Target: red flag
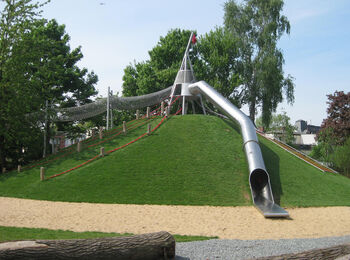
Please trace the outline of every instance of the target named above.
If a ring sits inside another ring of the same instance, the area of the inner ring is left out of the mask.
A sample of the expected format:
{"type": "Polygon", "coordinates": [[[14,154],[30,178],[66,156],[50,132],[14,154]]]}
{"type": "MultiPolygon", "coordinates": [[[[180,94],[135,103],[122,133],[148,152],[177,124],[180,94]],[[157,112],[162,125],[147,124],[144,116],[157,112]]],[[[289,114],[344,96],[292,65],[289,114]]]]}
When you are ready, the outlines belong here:
{"type": "Polygon", "coordinates": [[[192,43],[195,44],[196,44],[197,41],[196,36],[197,35],[193,34],[192,39],[192,43]]]}

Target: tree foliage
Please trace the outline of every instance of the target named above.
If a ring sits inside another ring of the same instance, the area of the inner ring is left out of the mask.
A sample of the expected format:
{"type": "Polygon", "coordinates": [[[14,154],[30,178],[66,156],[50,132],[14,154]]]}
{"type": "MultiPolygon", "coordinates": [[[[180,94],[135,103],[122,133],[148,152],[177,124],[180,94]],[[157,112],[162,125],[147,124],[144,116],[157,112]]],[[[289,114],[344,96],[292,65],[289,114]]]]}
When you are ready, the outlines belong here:
{"type": "Polygon", "coordinates": [[[336,143],[334,144],[340,145],[344,144],[346,140],[350,137],[350,92],[346,93],[342,91],[337,91],[333,94],[327,95],[328,99],[327,118],[323,121],[321,126],[321,130],[318,136],[321,140],[327,141],[332,139],[336,143]],[[329,136],[329,131],[332,133],[329,136]]]}
{"type": "MultiPolygon", "coordinates": [[[[97,81],[97,77],[93,72],[89,73],[87,69],[80,69],[76,64],[83,56],[79,47],[73,50],[70,49],[69,43],[70,37],[66,34],[64,25],[60,25],[54,20],[48,21],[39,17],[41,4],[34,4],[29,0],[6,0],[5,6],[1,13],[1,24],[0,28],[2,36],[0,43],[1,58],[0,63],[0,100],[1,104],[0,111],[0,144],[1,166],[5,167],[9,161],[12,167],[16,165],[20,159],[32,159],[40,154],[42,150],[38,149],[42,133],[42,125],[35,119],[30,121],[26,120],[28,113],[35,112],[45,109],[46,100],[52,106],[66,106],[79,105],[91,102],[90,97],[97,94],[94,85],[97,81]],[[37,149],[33,154],[32,149],[37,149]]],[[[46,127],[47,133],[51,133],[50,128],[46,127]]],[[[59,127],[65,127],[62,123],[59,127]]]]}
{"type": "MultiPolygon", "coordinates": [[[[123,84],[123,90],[122,92],[123,96],[131,96],[142,95],[158,91],[172,85],[175,79],[178,70],[181,64],[182,60],[191,32],[188,30],[174,29],[169,31],[165,37],[160,37],[160,39],[156,46],[151,50],[149,52],[150,59],[143,62],[134,62],[134,64],[130,64],[124,69],[123,84]]],[[[196,55],[192,50],[190,53],[192,59],[195,59],[196,55]]]]}
{"type": "Polygon", "coordinates": [[[343,173],[349,177],[350,177],[350,136],[345,142],[343,145],[339,146],[336,147],[334,153],[332,157],[333,159],[334,164],[337,168],[339,170],[343,173]]]}
{"type": "Polygon", "coordinates": [[[35,51],[31,52],[21,52],[19,46],[25,36],[31,29],[34,23],[38,20],[40,13],[40,8],[44,3],[34,3],[30,0],[7,0],[2,2],[4,6],[0,16],[0,105],[0,161],[1,167],[7,167],[6,157],[10,157],[12,161],[16,163],[19,159],[17,155],[20,151],[20,147],[25,146],[32,142],[35,143],[36,139],[41,134],[38,134],[38,126],[24,120],[25,113],[30,112],[32,108],[36,106],[37,98],[34,91],[31,88],[27,87],[27,83],[30,78],[29,68],[32,57],[37,54],[35,51]]]}
{"type": "MultiPolygon", "coordinates": [[[[181,64],[182,60],[191,32],[190,30],[171,29],[165,37],[161,37],[158,43],[153,49],[149,51],[150,59],[146,61],[128,65],[124,70],[123,83],[123,96],[133,96],[147,94],[163,89],[172,85],[181,64]]],[[[239,94],[237,91],[240,81],[237,73],[238,67],[237,62],[239,54],[237,44],[238,40],[229,33],[223,28],[218,28],[198,38],[197,44],[191,48],[189,53],[193,67],[195,75],[198,80],[205,80],[233,102],[239,106],[239,94]]]]}
{"type": "Polygon", "coordinates": [[[290,118],[286,113],[286,112],[281,113],[283,114],[273,114],[271,119],[269,125],[265,124],[262,117],[257,118],[256,122],[256,126],[259,127],[263,127],[266,132],[271,132],[278,136],[281,140],[282,141],[289,144],[292,144],[294,140],[294,136],[293,134],[295,130],[295,126],[293,126],[290,122],[290,118]]]}
{"type": "Polygon", "coordinates": [[[194,68],[196,72],[196,77],[207,82],[217,90],[225,97],[231,100],[235,104],[239,106],[240,93],[238,91],[238,87],[240,84],[240,79],[238,74],[239,68],[238,57],[239,59],[239,51],[238,46],[239,40],[224,28],[219,27],[200,37],[196,47],[199,58],[195,61],[194,68]]]}
{"type": "Polygon", "coordinates": [[[269,123],[272,114],[276,109],[278,104],[283,101],[283,91],[289,103],[293,103],[294,99],[294,86],[293,79],[290,75],[284,77],[283,67],[284,61],[282,52],[277,46],[278,41],[284,33],[290,34],[290,25],[288,19],[281,14],[283,7],[283,0],[244,0],[242,4],[238,4],[233,0],[229,0],[225,5],[225,13],[224,22],[226,27],[232,34],[240,39],[240,51],[242,90],[241,103],[249,105],[250,118],[254,121],[257,107],[261,106],[262,112],[262,118],[265,124],[269,123]]]}
{"type": "Polygon", "coordinates": [[[327,95],[328,99],[327,118],[323,120],[320,131],[317,136],[318,144],[312,151],[311,156],[317,159],[328,163],[344,174],[350,175],[350,153],[349,155],[350,148],[350,92],[346,93],[342,91],[337,91],[333,94],[327,95]]]}

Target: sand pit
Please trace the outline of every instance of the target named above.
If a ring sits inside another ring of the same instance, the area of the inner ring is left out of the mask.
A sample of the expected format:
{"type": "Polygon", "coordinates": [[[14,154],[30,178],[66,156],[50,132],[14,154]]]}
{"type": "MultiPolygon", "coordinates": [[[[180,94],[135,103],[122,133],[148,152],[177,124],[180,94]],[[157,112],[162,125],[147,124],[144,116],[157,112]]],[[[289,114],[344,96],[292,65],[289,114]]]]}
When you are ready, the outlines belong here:
{"type": "Polygon", "coordinates": [[[190,235],[217,236],[222,239],[242,239],[246,240],[259,239],[315,238],[320,237],[350,235],[350,207],[297,208],[288,208],[291,219],[266,219],[253,207],[221,207],[199,206],[173,206],[102,204],[56,202],[0,197],[0,226],[10,226],[69,230],[78,232],[87,231],[92,231],[126,233],[132,233],[136,234],[161,231],[167,231],[173,234],[190,235]]]}

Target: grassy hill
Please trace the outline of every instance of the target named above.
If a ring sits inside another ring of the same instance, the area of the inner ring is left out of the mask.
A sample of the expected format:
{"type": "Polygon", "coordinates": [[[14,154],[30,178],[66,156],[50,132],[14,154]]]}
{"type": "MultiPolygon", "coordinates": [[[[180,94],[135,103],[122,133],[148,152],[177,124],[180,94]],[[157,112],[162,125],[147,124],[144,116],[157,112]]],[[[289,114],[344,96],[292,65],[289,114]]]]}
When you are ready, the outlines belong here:
{"type": "MultiPolygon", "coordinates": [[[[112,203],[186,205],[206,205],[227,206],[252,205],[248,181],[248,167],[242,148],[242,139],[236,125],[215,117],[196,115],[174,117],[167,121],[154,133],[141,139],[127,147],[117,151],[64,175],[43,182],[39,180],[39,166],[20,173],[13,172],[0,176],[0,196],[62,201],[112,203]]],[[[261,146],[266,166],[271,178],[271,182],[275,200],[283,206],[315,206],[350,205],[350,179],[335,174],[323,173],[283,150],[267,140],[261,139],[261,146]]],[[[129,142],[145,132],[145,125],[129,131],[126,136],[120,135],[109,141],[78,153],[73,153],[47,165],[47,175],[52,175],[71,168],[98,154],[100,146],[104,146],[107,151],[129,142]]],[[[159,122],[159,118],[152,121],[153,127],[159,122]]]]}

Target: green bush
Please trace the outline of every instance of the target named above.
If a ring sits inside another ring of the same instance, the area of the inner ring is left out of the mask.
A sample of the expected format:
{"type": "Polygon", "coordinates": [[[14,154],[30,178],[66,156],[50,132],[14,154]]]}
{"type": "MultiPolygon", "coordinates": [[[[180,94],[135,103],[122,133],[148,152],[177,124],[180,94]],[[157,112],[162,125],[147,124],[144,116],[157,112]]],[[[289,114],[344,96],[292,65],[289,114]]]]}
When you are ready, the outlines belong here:
{"type": "Polygon", "coordinates": [[[341,146],[337,146],[332,157],[332,160],[337,169],[346,175],[350,176],[350,136],[345,143],[341,146]]]}

